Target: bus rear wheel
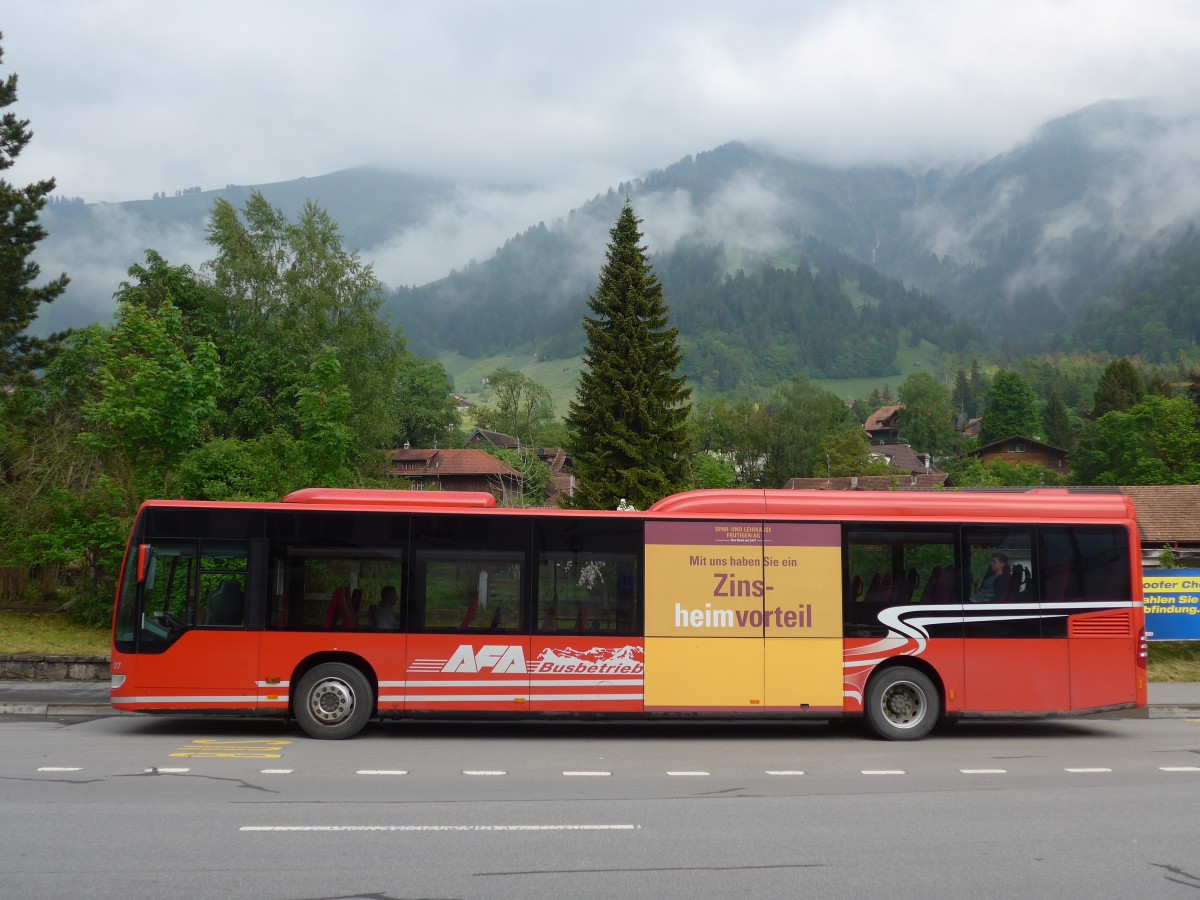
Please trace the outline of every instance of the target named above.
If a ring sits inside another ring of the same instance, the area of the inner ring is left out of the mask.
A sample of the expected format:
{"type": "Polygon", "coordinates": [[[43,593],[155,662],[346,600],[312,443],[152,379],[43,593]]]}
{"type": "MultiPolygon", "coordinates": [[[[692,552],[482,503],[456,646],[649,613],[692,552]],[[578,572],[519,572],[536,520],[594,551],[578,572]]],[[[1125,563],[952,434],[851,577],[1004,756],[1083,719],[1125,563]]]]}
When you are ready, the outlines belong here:
{"type": "Polygon", "coordinates": [[[876,675],[867,686],[864,710],[867,725],[876,736],[889,740],[918,740],[928,735],[936,724],[940,714],[940,698],[937,689],[929,677],[914,668],[895,666],[876,675]]]}
{"type": "Polygon", "coordinates": [[[294,703],[294,714],[301,728],[311,737],[321,739],[345,739],[353,736],[362,730],[372,713],[374,702],[372,687],[369,681],[359,669],[344,663],[330,662],[319,664],[307,672],[299,681],[294,703]]]}

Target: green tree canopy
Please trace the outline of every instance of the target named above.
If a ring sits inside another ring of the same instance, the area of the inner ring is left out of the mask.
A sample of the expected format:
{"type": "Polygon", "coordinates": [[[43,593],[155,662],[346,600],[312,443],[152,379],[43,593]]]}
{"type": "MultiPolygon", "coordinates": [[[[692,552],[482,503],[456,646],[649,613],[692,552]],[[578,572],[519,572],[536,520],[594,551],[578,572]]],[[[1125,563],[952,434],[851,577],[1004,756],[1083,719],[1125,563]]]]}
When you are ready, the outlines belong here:
{"type": "Polygon", "coordinates": [[[1200,419],[1195,406],[1184,397],[1168,398],[1149,396],[1126,412],[1113,411],[1086,425],[1080,437],[1076,452],[1072,456],[1072,478],[1078,484],[1122,485],[1186,484],[1200,482],[1200,419]]]}
{"type": "Polygon", "coordinates": [[[691,390],[677,373],[682,357],[678,342],[678,329],[668,326],[668,312],[661,287],[647,258],[638,221],[628,201],[610,233],[610,241],[596,291],[588,299],[589,314],[583,318],[586,343],[580,380],[566,420],[570,433],[568,445],[579,481],[572,503],[581,508],[615,508],[622,499],[640,509],[688,485],[691,450],[687,425],[691,390]]]}
{"type": "Polygon", "coordinates": [[[357,253],[345,250],[336,226],[325,211],[308,201],[294,223],[255,191],[240,213],[227,201],[217,200],[208,224],[208,238],[217,255],[202,267],[228,306],[211,336],[225,365],[228,387],[221,404],[227,418],[226,436],[253,438],[282,423],[299,433],[297,396],[318,356],[326,346],[335,349],[343,382],[351,397],[350,427],[356,451],[362,453],[388,446],[400,430],[395,388],[406,357],[405,342],[381,314],[382,285],[357,253]]]}
{"type": "Polygon", "coordinates": [[[1037,400],[1029,384],[1016,372],[1001,370],[994,375],[980,432],[980,444],[985,445],[1016,435],[1035,438],[1041,435],[1041,418],[1038,412],[1037,400]]]}
{"type": "Polygon", "coordinates": [[[763,479],[764,487],[779,488],[793,477],[810,477],[826,472],[826,464],[822,449],[823,442],[830,436],[851,424],[850,412],[840,398],[808,379],[797,378],[774,391],[766,408],[767,456],[763,479]]]}
{"type": "MultiPolygon", "coordinates": [[[[821,445],[827,472],[832,477],[842,477],[860,475],[888,474],[889,468],[886,460],[870,456],[870,438],[862,427],[855,424],[851,424],[829,435],[821,445]]],[[[820,474],[821,461],[818,459],[816,475],[820,474]]]]}
{"type": "Polygon", "coordinates": [[[898,413],[899,435],[917,451],[930,453],[937,458],[954,453],[957,438],[953,425],[954,412],[949,390],[928,373],[920,372],[908,376],[899,388],[899,399],[904,408],[898,413]]]}
{"type": "Polygon", "coordinates": [[[488,386],[495,399],[494,405],[476,407],[474,414],[475,421],[480,427],[512,435],[527,444],[536,444],[543,440],[542,435],[555,420],[552,395],[547,388],[520,372],[501,367],[493,371],[488,377],[488,386]]]}
{"type": "Polygon", "coordinates": [[[1123,357],[1110,363],[1102,373],[1095,389],[1092,414],[1096,420],[1113,411],[1125,412],[1140,402],[1145,395],[1145,387],[1140,374],[1129,359],[1123,357]]]}
{"type": "Polygon", "coordinates": [[[769,451],[769,418],[767,409],[747,398],[728,398],[722,394],[698,402],[693,409],[692,424],[695,444],[699,453],[714,454],[729,461],[737,486],[762,486],[762,478],[769,451]]]}
{"type": "Polygon", "coordinates": [[[1076,439],[1075,427],[1071,419],[1068,408],[1057,390],[1053,390],[1042,413],[1042,428],[1048,442],[1055,447],[1069,451],[1075,447],[1076,439]]]}

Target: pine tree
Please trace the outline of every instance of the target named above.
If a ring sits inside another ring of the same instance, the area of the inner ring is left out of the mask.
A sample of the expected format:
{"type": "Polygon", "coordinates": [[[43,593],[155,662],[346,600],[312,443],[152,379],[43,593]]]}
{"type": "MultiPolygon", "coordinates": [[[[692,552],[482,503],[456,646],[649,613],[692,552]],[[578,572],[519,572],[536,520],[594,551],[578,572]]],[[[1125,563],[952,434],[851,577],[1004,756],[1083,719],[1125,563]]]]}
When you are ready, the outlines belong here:
{"type": "Polygon", "coordinates": [[[1145,398],[1145,388],[1143,380],[1133,363],[1125,357],[1110,362],[1101,375],[1094,393],[1093,416],[1097,419],[1109,412],[1115,411],[1126,412],[1145,398]]]}
{"type": "MultiPolygon", "coordinates": [[[[52,178],[19,188],[0,178],[0,386],[12,385],[22,375],[45,364],[49,342],[25,333],[41,304],[50,302],[62,293],[68,282],[66,275],[38,287],[32,285],[40,274],[40,267],[30,259],[37,243],[47,235],[45,229],[38,224],[37,219],[56,183],[52,178]]],[[[0,119],[0,172],[9,169],[32,137],[28,120],[19,120],[14,113],[6,111],[0,119]]],[[[17,76],[14,72],[0,83],[0,109],[6,109],[17,100],[17,76]]],[[[4,52],[0,47],[0,62],[4,52]]]]}
{"type": "Polygon", "coordinates": [[[668,310],[662,290],[641,244],[640,221],[627,201],[613,230],[596,291],[588,300],[589,314],[582,319],[587,341],[579,385],[565,421],[571,434],[567,442],[579,483],[571,502],[576,508],[615,508],[622,499],[640,510],[688,484],[690,444],[687,426],[691,389],[676,372],[682,360],[677,328],[668,327],[668,310]]]}
{"type": "Polygon", "coordinates": [[[1075,431],[1070,418],[1068,409],[1056,388],[1052,393],[1042,413],[1042,425],[1048,442],[1052,445],[1061,449],[1068,450],[1073,449],[1075,442],[1075,431]]]}

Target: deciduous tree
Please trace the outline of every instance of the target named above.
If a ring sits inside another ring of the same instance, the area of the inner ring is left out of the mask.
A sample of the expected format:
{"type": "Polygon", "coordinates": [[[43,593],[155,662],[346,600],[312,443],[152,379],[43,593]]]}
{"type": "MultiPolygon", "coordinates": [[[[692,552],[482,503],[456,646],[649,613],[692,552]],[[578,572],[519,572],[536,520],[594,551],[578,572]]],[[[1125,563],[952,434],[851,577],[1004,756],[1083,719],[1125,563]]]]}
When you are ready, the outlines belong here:
{"type": "Polygon", "coordinates": [[[988,396],[987,407],[981,424],[980,444],[985,445],[1016,435],[1035,438],[1041,434],[1041,419],[1038,413],[1036,397],[1027,382],[1017,372],[1001,370],[995,374],[988,396]]]}
{"type": "Polygon", "coordinates": [[[930,453],[936,457],[945,456],[954,452],[956,439],[953,423],[954,410],[951,404],[950,391],[928,373],[919,372],[908,376],[899,388],[899,398],[904,407],[898,414],[899,434],[917,451],[930,453]]]}

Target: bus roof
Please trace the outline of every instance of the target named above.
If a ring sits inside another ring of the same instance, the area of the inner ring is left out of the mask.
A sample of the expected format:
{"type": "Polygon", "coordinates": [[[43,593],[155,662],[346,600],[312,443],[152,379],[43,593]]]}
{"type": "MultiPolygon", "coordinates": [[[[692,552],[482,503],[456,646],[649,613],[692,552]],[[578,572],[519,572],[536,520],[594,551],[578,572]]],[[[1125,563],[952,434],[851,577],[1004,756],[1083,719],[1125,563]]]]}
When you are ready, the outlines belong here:
{"type": "Polygon", "coordinates": [[[955,491],[832,491],[810,490],[700,490],[670,496],[653,505],[647,514],[679,516],[746,515],[770,518],[775,517],[851,520],[889,519],[966,521],[975,520],[1043,521],[1050,520],[1134,520],[1134,508],[1131,498],[1118,493],[1071,493],[1062,488],[1037,488],[1021,492],[955,491]]]}
{"type": "Polygon", "coordinates": [[[143,507],[319,510],[357,512],[455,512],[566,517],[578,515],[666,519],[751,518],[784,518],[843,521],[1042,522],[1102,521],[1134,523],[1135,517],[1132,499],[1119,493],[1071,493],[1062,488],[1036,489],[1020,492],[956,491],[853,491],[720,489],[691,491],[666,497],[643,512],[596,511],[531,508],[498,508],[495,498],[486,492],[379,490],[307,488],[289,494],[279,503],[150,500],[143,507]]]}

